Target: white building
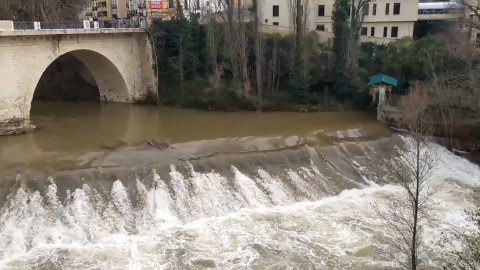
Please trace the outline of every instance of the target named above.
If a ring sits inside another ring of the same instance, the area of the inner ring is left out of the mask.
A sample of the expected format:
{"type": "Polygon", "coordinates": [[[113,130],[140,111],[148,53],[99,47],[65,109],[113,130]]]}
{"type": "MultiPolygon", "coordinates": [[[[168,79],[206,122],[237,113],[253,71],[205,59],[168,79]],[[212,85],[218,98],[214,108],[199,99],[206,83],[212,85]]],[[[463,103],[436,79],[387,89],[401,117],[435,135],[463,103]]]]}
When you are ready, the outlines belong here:
{"type": "MultiPolygon", "coordinates": [[[[364,8],[365,20],[361,32],[363,40],[382,42],[387,42],[391,40],[408,36],[413,36],[414,25],[418,18],[419,0],[376,0],[364,8]]],[[[308,7],[308,19],[307,30],[317,30],[321,41],[325,41],[333,37],[333,25],[332,14],[335,0],[304,0],[303,4],[308,7]]],[[[264,0],[261,9],[261,16],[263,24],[262,30],[266,32],[277,32],[283,34],[291,33],[291,21],[289,13],[288,0],[264,0]]]]}

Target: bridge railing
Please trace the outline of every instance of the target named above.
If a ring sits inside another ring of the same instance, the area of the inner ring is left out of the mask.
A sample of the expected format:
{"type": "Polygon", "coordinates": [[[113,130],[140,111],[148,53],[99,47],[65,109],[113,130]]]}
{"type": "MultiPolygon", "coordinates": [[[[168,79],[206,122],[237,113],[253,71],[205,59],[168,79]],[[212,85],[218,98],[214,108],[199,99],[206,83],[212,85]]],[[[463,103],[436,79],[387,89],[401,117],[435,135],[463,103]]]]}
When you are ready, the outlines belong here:
{"type": "Polygon", "coordinates": [[[40,23],[40,29],[84,29],[84,25],[83,22],[79,21],[69,21],[53,22],[43,21],[41,22],[40,23]]]}
{"type": "Polygon", "coordinates": [[[14,21],[13,24],[13,28],[16,30],[33,30],[35,29],[35,25],[34,22],[28,22],[18,21],[14,21]]]}
{"type": "Polygon", "coordinates": [[[144,23],[140,22],[135,22],[127,20],[117,20],[115,21],[71,21],[51,22],[43,21],[39,22],[25,21],[15,21],[12,23],[13,29],[9,30],[39,30],[68,29],[133,29],[143,28],[145,27],[144,23]]]}
{"type": "Polygon", "coordinates": [[[142,28],[142,24],[140,22],[125,20],[116,20],[115,22],[105,21],[100,21],[99,24],[99,28],[110,28],[114,29],[125,28],[142,28]]]}

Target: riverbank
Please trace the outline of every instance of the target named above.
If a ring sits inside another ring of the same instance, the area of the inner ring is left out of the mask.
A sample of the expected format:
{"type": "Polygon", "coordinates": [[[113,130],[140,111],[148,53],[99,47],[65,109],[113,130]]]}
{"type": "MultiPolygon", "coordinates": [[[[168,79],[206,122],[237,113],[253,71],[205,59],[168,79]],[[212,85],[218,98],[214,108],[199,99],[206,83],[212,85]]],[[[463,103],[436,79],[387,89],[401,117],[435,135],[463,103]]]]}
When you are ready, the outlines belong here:
{"type": "Polygon", "coordinates": [[[143,98],[137,101],[138,104],[167,106],[169,107],[182,108],[216,111],[258,111],[273,112],[278,111],[301,112],[324,112],[347,111],[369,111],[374,112],[373,107],[370,107],[372,99],[367,93],[359,93],[352,99],[339,100],[333,95],[329,94],[327,90],[324,92],[308,92],[300,97],[293,96],[287,92],[280,92],[273,95],[266,95],[261,98],[253,94],[248,96],[238,95],[234,87],[226,80],[223,85],[216,88],[212,88],[206,79],[199,79],[184,83],[184,91],[171,91],[167,88],[163,89],[157,93],[149,90],[143,98]]]}

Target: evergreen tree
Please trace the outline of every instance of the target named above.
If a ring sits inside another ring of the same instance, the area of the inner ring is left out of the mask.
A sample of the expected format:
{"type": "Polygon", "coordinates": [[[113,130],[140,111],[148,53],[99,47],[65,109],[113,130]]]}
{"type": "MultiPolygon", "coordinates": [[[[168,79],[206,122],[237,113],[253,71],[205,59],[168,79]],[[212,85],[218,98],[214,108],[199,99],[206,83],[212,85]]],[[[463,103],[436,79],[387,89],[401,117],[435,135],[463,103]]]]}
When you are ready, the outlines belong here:
{"type": "Polygon", "coordinates": [[[334,89],[336,94],[343,97],[350,94],[351,90],[350,84],[346,74],[346,59],[348,51],[348,39],[350,31],[349,24],[349,17],[350,5],[349,0],[336,0],[334,5],[333,18],[334,37],[333,48],[335,59],[332,76],[334,83],[334,89]]]}

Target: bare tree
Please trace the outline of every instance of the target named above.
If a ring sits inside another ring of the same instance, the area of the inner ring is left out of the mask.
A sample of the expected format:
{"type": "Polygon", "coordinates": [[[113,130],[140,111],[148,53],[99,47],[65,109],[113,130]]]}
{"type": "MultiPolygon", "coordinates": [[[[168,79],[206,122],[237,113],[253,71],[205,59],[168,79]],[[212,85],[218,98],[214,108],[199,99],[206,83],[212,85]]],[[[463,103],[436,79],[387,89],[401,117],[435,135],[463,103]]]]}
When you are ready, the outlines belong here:
{"type": "Polygon", "coordinates": [[[448,68],[455,76],[455,81],[450,83],[457,90],[461,90],[463,95],[463,102],[465,106],[478,111],[478,115],[480,116],[480,66],[479,62],[480,58],[480,53],[476,47],[470,42],[469,33],[458,31],[452,32],[440,33],[438,36],[444,43],[451,60],[451,64],[448,68]]]}
{"type": "Polygon", "coordinates": [[[0,4],[0,19],[6,20],[47,21],[58,21],[77,20],[80,13],[86,6],[88,0],[2,0],[0,4]]]}
{"type": "Polygon", "coordinates": [[[240,0],[220,0],[219,2],[221,10],[226,11],[219,17],[222,19],[226,26],[224,30],[224,39],[225,49],[224,51],[227,58],[227,63],[229,68],[232,73],[234,80],[237,84],[237,94],[248,98],[250,94],[251,81],[250,83],[247,61],[248,61],[247,48],[246,25],[246,15],[244,1],[240,0]]]}
{"type": "Polygon", "coordinates": [[[303,41],[304,29],[305,29],[303,24],[302,13],[305,13],[301,4],[301,0],[295,0],[296,11],[296,15],[295,19],[296,23],[296,35],[295,58],[297,71],[295,72],[301,72],[303,69],[303,41]]]}
{"type": "Polygon", "coordinates": [[[361,30],[364,24],[365,18],[368,14],[369,8],[371,3],[375,2],[375,0],[353,0],[351,5],[350,22],[350,30],[349,45],[346,53],[347,77],[349,78],[352,85],[357,86],[359,81],[358,70],[358,56],[360,49],[360,38],[361,30]]]}
{"type": "Polygon", "coordinates": [[[272,42],[270,50],[264,54],[264,60],[262,61],[263,65],[263,74],[264,74],[266,90],[267,90],[272,94],[277,94],[280,82],[280,65],[281,67],[279,48],[277,39],[273,37],[272,42]]]}
{"type": "Polygon", "coordinates": [[[427,111],[429,104],[429,95],[426,88],[417,82],[402,100],[403,117],[402,115],[401,125],[409,131],[409,137],[406,141],[404,149],[397,149],[396,156],[385,162],[392,173],[393,179],[404,189],[401,193],[388,195],[384,204],[375,201],[372,206],[375,212],[389,225],[393,232],[392,237],[381,239],[382,247],[381,254],[390,259],[394,259],[402,268],[414,270],[420,266],[419,256],[422,251],[422,224],[427,215],[428,203],[433,191],[427,184],[436,161],[436,156],[430,140],[433,130],[433,123],[427,111]]]}
{"type": "Polygon", "coordinates": [[[209,79],[210,84],[214,89],[218,89],[220,85],[221,78],[223,74],[223,65],[219,65],[218,60],[219,47],[218,46],[218,37],[217,26],[215,18],[212,14],[209,14],[207,20],[209,21],[205,24],[206,34],[206,39],[207,55],[208,63],[210,67],[212,73],[209,79]]]}
{"type": "Polygon", "coordinates": [[[5,1],[0,1],[0,19],[4,19],[2,20],[9,19],[13,19],[14,17],[14,11],[11,6],[12,2],[11,0],[3,0],[5,1]]]}
{"type": "Polygon", "coordinates": [[[306,77],[306,60],[305,41],[309,18],[310,7],[310,0],[292,0],[288,2],[289,14],[290,20],[292,27],[293,32],[295,36],[295,50],[293,63],[294,65],[295,72],[302,77],[306,77]]]}
{"type": "MultiPolygon", "coordinates": [[[[287,1],[289,13],[289,17],[291,28],[292,33],[295,34],[297,33],[297,10],[298,6],[297,3],[298,1],[296,0],[290,0],[292,1],[287,1]]],[[[301,4],[301,0],[300,1],[300,6],[301,4]]]]}
{"type": "Polygon", "coordinates": [[[448,149],[452,149],[453,145],[453,126],[455,111],[456,98],[457,94],[450,85],[450,81],[454,80],[454,75],[450,74],[448,71],[444,74],[440,76],[437,73],[434,67],[433,60],[431,59],[430,52],[426,52],[427,54],[427,73],[430,77],[429,87],[431,90],[433,98],[432,102],[432,106],[436,107],[440,113],[443,129],[445,144],[448,149]]]}
{"type": "Polygon", "coordinates": [[[455,232],[450,235],[445,234],[438,244],[440,251],[448,261],[447,266],[443,269],[480,270],[480,207],[471,211],[467,210],[466,213],[466,219],[473,225],[470,229],[459,232],[455,232]]]}
{"type": "Polygon", "coordinates": [[[453,0],[450,2],[451,6],[450,8],[457,9],[460,11],[460,15],[461,23],[471,31],[471,29],[480,29],[480,0],[453,0]]]}
{"type": "Polygon", "coordinates": [[[259,23],[260,25],[259,17],[262,14],[259,14],[261,9],[260,5],[259,0],[253,0],[253,5],[254,21],[255,43],[256,70],[256,85],[258,98],[261,99],[262,97],[263,78],[262,77],[262,59],[263,57],[261,35],[259,29],[259,23]]]}

